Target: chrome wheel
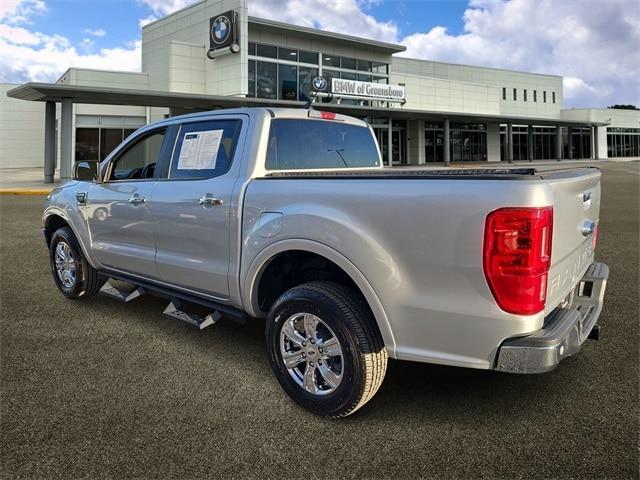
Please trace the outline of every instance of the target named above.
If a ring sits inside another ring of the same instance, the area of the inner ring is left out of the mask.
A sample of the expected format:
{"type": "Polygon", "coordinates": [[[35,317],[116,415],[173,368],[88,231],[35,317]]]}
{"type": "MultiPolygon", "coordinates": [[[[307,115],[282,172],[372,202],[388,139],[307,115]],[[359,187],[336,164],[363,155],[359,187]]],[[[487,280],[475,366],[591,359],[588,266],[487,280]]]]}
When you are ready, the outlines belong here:
{"type": "Polygon", "coordinates": [[[61,283],[65,288],[70,289],[75,285],[76,279],[76,263],[71,248],[66,242],[61,241],[56,246],[54,260],[57,275],[61,283]]]}
{"type": "Polygon", "coordinates": [[[308,392],[317,395],[325,395],[331,393],[337,389],[341,382],[344,368],[342,348],[338,339],[330,327],[315,315],[307,313],[296,313],[288,318],[283,324],[280,335],[280,351],[281,357],[289,373],[296,383],[308,392]]]}

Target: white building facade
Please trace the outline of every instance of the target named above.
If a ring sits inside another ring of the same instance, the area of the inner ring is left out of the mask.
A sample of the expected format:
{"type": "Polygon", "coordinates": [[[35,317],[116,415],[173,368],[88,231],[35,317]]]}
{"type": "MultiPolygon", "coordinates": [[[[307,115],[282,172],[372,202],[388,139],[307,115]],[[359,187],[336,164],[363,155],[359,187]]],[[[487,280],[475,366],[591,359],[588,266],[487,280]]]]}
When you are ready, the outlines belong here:
{"type": "MultiPolygon", "coordinates": [[[[173,99],[168,107],[127,104],[126,95],[115,105],[85,103],[87,99],[63,105],[57,107],[57,154],[63,177],[69,176],[74,161],[103,159],[128,134],[146,123],[171,115],[217,107],[213,97],[229,97],[242,106],[243,99],[260,99],[275,106],[297,102],[301,107],[312,98],[312,80],[317,77],[371,84],[395,85],[404,90],[404,102],[388,102],[380,98],[353,98],[327,95],[316,99],[318,107],[362,117],[374,127],[386,164],[400,165],[584,158],[640,157],[640,112],[605,109],[563,110],[562,77],[404,58],[402,46],[271,21],[248,16],[246,0],[204,0],[142,27],[142,73],[70,69],[58,80],[57,85],[113,91],[164,93],[173,99]],[[212,27],[222,13],[232,20],[233,40],[231,46],[213,50],[212,27]],[[71,136],[59,137],[63,119],[66,132],[70,124],[71,136]],[[201,105],[194,106],[193,99],[202,98],[201,105]],[[182,108],[178,98],[189,99],[182,108]]],[[[0,167],[42,165],[42,149],[13,146],[11,129],[32,129],[42,135],[44,116],[42,104],[25,102],[19,98],[52,102],[57,98],[29,94],[12,92],[7,99],[3,87],[0,138],[5,152],[24,150],[0,156],[0,167]]]]}

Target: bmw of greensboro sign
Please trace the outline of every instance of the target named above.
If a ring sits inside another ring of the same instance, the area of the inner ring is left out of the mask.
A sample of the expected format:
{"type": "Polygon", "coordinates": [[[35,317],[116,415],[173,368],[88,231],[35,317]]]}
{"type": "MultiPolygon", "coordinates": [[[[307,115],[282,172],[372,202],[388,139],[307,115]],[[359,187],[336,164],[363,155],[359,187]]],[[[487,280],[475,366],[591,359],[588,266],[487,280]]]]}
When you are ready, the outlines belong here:
{"type": "Polygon", "coordinates": [[[364,82],[359,81],[339,79],[333,78],[331,91],[335,95],[350,95],[366,97],[386,98],[390,99],[401,100],[405,100],[405,90],[404,86],[364,82]]]}

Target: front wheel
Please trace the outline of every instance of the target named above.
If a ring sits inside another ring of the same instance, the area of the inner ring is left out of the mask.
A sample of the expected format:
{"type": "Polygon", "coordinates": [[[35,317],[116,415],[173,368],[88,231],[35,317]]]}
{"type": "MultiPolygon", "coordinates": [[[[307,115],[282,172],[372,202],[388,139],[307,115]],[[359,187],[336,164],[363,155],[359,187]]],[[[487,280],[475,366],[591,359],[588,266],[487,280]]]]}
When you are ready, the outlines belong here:
{"type": "Polygon", "coordinates": [[[86,259],[72,231],[66,226],[55,231],[50,241],[50,259],[52,272],[55,283],[64,296],[71,299],[87,298],[96,294],[105,282],[86,259]]]}
{"type": "Polygon", "coordinates": [[[335,418],[344,417],[353,413],[372,398],[382,383],[386,371],[387,352],[369,308],[360,296],[343,285],[331,282],[318,281],[301,285],[288,290],[277,300],[269,311],[266,329],[266,342],[271,366],[279,382],[288,395],[300,406],[318,415],[335,418]]]}

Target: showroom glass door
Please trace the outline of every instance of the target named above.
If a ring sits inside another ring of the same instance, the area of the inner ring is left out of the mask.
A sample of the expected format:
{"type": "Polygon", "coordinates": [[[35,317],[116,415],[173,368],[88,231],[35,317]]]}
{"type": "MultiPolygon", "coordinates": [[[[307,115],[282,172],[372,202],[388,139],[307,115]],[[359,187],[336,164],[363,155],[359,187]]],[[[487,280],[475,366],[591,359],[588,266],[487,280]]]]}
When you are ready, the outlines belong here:
{"type": "Polygon", "coordinates": [[[407,140],[406,129],[402,128],[394,127],[392,130],[392,165],[403,165],[407,163],[406,154],[406,144],[407,140]]]}
{"type": "MultiPolygon", "coordinates": [[[[392,128],[391,134],[392,160],[391,165],[402,165],[407,164],[407,138],[406,127],[399,122],[394,122],[392,128]]],[[[384,165],[389,166],[388,155],[389,157],[388,144],[389,127],[388,123],[379,123],[374,120],[369,122],[373,128],[376,139],[380,149],[384,165]]]]}

